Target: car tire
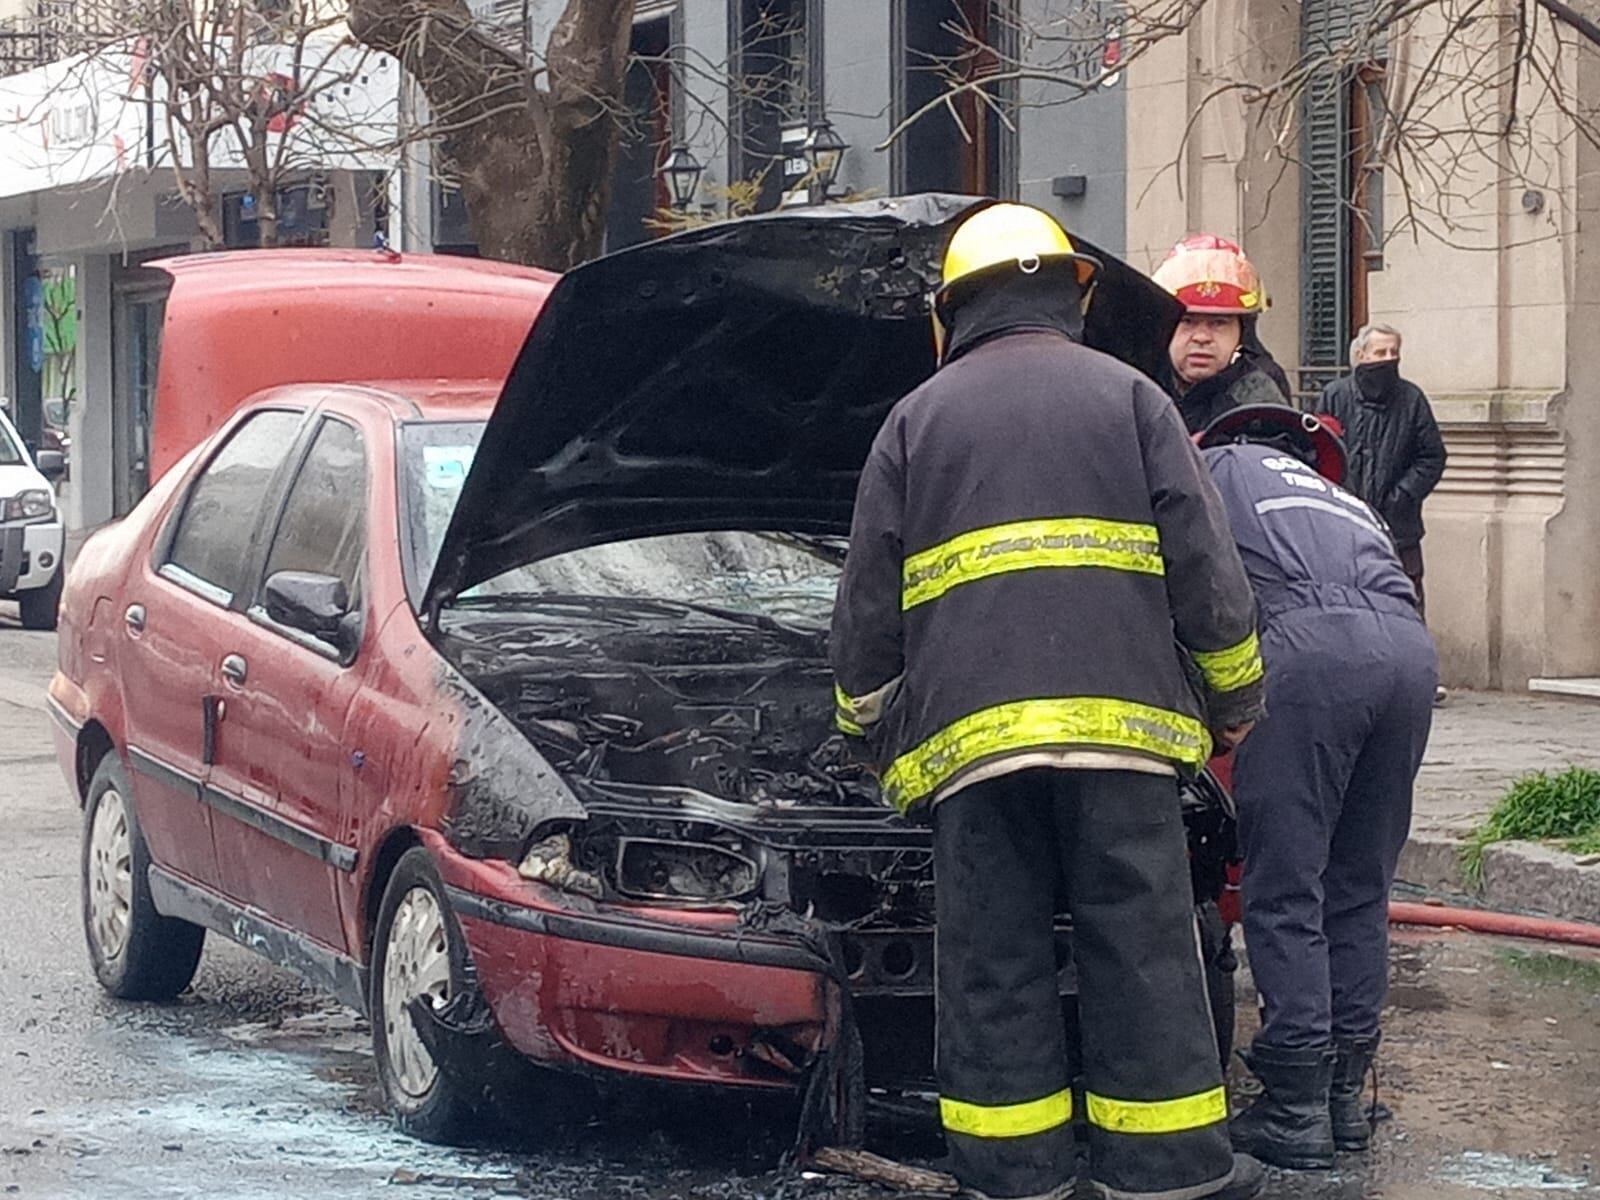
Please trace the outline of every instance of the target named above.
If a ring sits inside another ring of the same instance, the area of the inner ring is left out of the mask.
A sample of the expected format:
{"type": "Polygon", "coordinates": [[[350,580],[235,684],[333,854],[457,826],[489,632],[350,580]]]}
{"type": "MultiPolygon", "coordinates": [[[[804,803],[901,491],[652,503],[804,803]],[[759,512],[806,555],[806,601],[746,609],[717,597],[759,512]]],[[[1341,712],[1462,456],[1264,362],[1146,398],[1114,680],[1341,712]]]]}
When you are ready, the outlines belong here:
{"type": "Polygon", "coordinates": [[[49,583],[43,587],[25,590],[18,593],[21,621],[24,629],[36,631],[51,631],[57,628],[57,615],[63,588],[63,571],[58,568],[49,583]]]}
{"type": "Polygon", "coordinates": [[[178,995],[192,982],[202,951],[206,930],[187,921],[161,915],[154,906],[149,883],[150,856],[136,817],[133,794],[116,753],[103,757],[90,782],[86,799],[80,864],[82,917],[91,965],[100,984],[111,996],[127,1000],[168,1000],[178,995]]]}
{"type": "Polygon", "coordinates": [[[479,1116],[479,1095],[468,1091],[455,1075],[438,1067],[416,1031],[407,1007],[411,999],[426,992],[441,1006],[466,986],[468,975],[465,943],[430,855],[424,847],[413,847],[400,858],[384,892],[374,938],[370,991],[374,1053],[385,1096],[401,1130],[428,1142],[458,1144],[479,1116]]]}

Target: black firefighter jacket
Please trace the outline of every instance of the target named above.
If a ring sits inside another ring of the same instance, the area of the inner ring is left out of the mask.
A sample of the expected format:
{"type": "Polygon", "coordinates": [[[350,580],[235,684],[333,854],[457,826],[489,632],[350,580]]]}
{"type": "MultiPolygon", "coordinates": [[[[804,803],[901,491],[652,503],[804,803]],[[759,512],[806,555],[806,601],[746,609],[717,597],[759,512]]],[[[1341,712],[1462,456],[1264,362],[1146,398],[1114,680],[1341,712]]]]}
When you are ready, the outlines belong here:
{"type": "Polygon", "coordinates": [[[1344,486],[1376,509],[1389,526],[1398,549],[1419,544],[1425,534],[1421,506],[1441,478],[1446,462],[1446,449],[1426,397],[1419,387],[1401,378],[1388,394],[1376,400],[1366,400],[1358,390],[1354,376],[1345,376],[1325,387],[1319,411],[1336,418],[1341,423],[1348,456],[1344,486]]]}
{"type": "Polygon", "coordinates": [[[1217,375],[1196,384],[1185,392],[1177,390],[1175,376],[1168,387],[1190,433],[1203,433],[1218,417],[1236,408],[1262,404],[1288,405],[1287,381],[1278,365],[1263,351],[1252,351],[1247,349],[1232,363],[1217,375]]]}
{"type": "Polygon", "coordinates": [[[881,768],[885,798],[900,809],[938,800],[972,778],[1030,765],[1044,752],[1090,752],[1085,762],[1143,762],[1155,770],[1199,768],[1212,752],[1210,731],[1256,718],[1261,713],[1262,676],[1253,600],[1220,500],[1171,400],[1142,374],[1053,330],[1023,330],[983,341],[898,403],[875,440],[859,483],[849,553],[835,609],[832,644],[840,728],[866,737],[881,768]]]}

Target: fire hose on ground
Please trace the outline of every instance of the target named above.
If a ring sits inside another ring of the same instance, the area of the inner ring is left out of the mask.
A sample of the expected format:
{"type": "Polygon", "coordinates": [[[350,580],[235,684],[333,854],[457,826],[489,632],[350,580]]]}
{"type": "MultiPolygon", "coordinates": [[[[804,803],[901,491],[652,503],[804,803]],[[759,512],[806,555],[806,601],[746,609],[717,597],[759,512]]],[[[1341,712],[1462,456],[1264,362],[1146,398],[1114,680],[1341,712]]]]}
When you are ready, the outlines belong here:
{"type": "Polygon", "coordinates": [[[1600,948],[1600,925],[1492,911],[1405,901],[1390,901],[1389,918],[1392,924],[1464,929],[1475,932],[1600,948]]]}

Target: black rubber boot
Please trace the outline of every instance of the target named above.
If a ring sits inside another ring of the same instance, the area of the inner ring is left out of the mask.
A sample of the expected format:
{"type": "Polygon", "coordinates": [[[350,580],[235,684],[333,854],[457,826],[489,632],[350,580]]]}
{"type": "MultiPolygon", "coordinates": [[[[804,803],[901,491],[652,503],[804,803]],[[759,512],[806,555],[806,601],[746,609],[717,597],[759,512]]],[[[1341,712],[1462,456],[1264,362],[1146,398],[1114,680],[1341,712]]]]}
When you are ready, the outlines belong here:
{"type": "Polygon", "coordinates": [[[1234,1166],[1232,1176],[1220,1190],[1209,1195],[1206,1200],[1251,1200],[1263,1191],[1267,1174],[1259,1161],[1249,1155],[1236,1153],[1234,1157],[1234,1166]]]}
{"type": "Polygon", "coordinates": [[[1369,1037],[1350,1039],[1335,1039],[1336,1058],[1329,1103],[1334,1143],[1340,1151],[1365,1151],[1371,1143],[1372,1126],[1367,1107],[1363,1102],[1364,1084],[1380,1039],[1379,1034],[1369,1037]]]}
{"type": "MultiPolygon", "coordinates": [[[[1260,1162],[1246,1154],[1234,1153],[1231,1173],[1213,1186],[1218,1190],[1202,1193],[1203,1200],[1252,1200],[1263,1192],[1266,1181],[1266,1172],[1260,1162]]],[[[1154,1195],[1170,1195],[1170,1192],[1152,1193],[1127,1192],[1114,1190],[1099,1182],[1091,1182],[1089,1194],[1101,1200],[1138,1200],[1142,1197],[1154,1195]]],[[[1190,1194],[1185,1188],[1183,1194],[1190,1194]]]]}
{"type": "Polygon", "coordinates": [[[1335,1152],[1329,1100],[1335,1057],[1331,1046],[1303,1050],[1284,1050],[1260,1045],[1242,1056],[1262,1084],[1263,1093],[1249,1108],[1230,1123],[1230,1135],[1234,1148],[1277,1167],[1300,1170],[1319,1170],[1333,1167],[1335,1152]]]}

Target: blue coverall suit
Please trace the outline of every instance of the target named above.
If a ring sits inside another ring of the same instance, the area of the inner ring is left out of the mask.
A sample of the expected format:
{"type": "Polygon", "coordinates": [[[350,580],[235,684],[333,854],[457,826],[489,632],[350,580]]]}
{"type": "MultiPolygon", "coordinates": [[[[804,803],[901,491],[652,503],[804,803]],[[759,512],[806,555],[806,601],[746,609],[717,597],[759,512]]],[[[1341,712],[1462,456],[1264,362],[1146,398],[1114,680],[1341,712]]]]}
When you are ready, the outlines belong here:
{"type": "Polygon", "coordinates": [[[1267,683],[1267,715],[1239,748],[1233,773],[1243,856],[1244,931],[1252,971],[1265,1010],[1257,1045],[1296,1051],[1376,1034],[1387,987],[1387,897],[1410,822],[1414,782],[1429,735],[1438,665],[1433,642],[1416,610],[1415,595],[1382,522],[1363,502],[1327,481],[1298,459],[1264,446],[1235,443],[1204,452],[1258,601],[1267,683]]]}

